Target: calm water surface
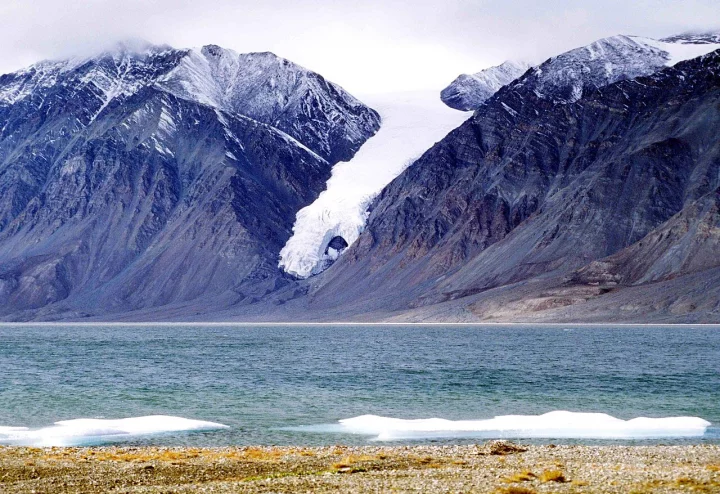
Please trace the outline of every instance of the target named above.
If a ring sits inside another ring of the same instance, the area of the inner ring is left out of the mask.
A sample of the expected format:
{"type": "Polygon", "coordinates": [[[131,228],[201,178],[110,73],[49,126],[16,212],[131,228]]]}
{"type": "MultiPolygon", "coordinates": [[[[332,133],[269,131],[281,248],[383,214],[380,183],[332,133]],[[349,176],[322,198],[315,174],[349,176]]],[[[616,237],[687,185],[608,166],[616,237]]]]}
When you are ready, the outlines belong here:
{"type": "Polygon", "coordinates": [[[368,443],[367,437],[287,431],[283,427],[327,423],[364,414],[409,418],[479,419],[508,414],[537,414],[557,410],[606,413],[625,419],[636,417],[699,416],[714,424],[703,437],[683,441],[720,443],[720,327],[480,326],[138,326],[0,326],[0,426],[44,427],[56,421],[82,417],[115,418],[160,414],[207,420],[230,425],[229,429],[204,433],[158,436],[134,442],[172,445],[289,444],[368,443]]]}

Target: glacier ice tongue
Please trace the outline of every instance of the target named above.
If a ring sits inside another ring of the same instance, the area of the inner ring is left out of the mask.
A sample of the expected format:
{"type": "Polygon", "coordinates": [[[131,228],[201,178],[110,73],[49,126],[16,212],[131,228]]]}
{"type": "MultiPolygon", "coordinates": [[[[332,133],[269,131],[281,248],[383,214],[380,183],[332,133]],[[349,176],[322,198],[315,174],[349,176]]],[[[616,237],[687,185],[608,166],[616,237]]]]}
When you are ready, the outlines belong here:
{"type": "Polygon", "coordinates": [[[396,177],[415,159],[472,115],[452,109],[443,104],[436,91],[411,92],[368,95],[359,99],[380,113],[383,122],[380,130],[363,145],[351,161],[335,164],[326,188],[314,202],[297,213],[292,235],[280,253],[279,266],[287,272],[300,278],[306,278],[322,271],[328,262],[325,252],[328,243],[334,236],[342,236],[350,246],[363,230],[368,214],[368,207],[377,194],[396,177]]]}

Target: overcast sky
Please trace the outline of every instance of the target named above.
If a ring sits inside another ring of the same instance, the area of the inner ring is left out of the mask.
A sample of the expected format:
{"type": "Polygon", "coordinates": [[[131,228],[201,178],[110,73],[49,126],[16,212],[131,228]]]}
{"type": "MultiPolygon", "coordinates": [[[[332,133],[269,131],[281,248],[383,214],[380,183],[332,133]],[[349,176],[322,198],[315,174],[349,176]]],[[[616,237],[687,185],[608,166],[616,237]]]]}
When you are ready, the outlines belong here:
{"type": "Polygon", "coordinates": [[[602,37],[621,33],[660,37],[690,30],[720,29],[720,0],[661,1],[657,0],[514,0],[494,1],[472,0],[340,0],[336,1],[268,0],[83,0],[2,0],[0,7],[0,73],[11,72],[41,59],[61,57],[98,48],[123,38],[140,38],[177,47],[189,47],[212,43],[240,51],[272,51],[320,73],[356,94],[413,89],[440,89],[460,73],[476,71],[511,58],[535,62],[602,37]]]}

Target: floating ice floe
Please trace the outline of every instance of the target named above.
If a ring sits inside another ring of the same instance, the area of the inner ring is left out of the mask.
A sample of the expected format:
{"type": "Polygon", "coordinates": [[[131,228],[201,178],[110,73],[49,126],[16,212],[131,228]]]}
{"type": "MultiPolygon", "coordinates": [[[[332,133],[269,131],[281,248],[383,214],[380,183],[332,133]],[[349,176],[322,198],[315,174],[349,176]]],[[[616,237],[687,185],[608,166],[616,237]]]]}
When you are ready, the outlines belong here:
{"type": "Polygon", "coordinates": [[[374,436],[375,440],[382,441],[442,438],[519,438],[574,439],[645,439],[701,437],[711,424],[706,420],[696,417],[636,418],[629,420],[622,420],[603,413],[580,413],[565,411],[555,411],[540,415],[508,415],[482,420],[448,420],[439,418],[423,419],[405,419],[366,415],[341,420],[336,424],[305,426],[292,429],[297,431],[329,433],[343,433],[374,436]]]}
{"type": "Polygon", "coordinates": [[[156,415],[118,419],[76,419],[57,422],[52,426],[36,429],[32,429],[24,427],[6,427],[0,426],[0,444],[11,445],[36,446],[86,446],[125,441],[143,437],[170,433],[208,431],[227,428],[228,426],[217,423],[172,416],[156,415]]]}

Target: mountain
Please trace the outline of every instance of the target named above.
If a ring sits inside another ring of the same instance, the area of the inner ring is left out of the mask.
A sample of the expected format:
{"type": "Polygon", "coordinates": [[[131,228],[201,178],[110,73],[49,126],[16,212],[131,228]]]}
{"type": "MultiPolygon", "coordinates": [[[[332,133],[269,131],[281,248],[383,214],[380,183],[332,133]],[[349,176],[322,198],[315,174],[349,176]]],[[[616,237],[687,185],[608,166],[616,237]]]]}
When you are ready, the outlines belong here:
{"type": "Polygon", "coordinates": [[[664,42],[687,45],[691,45],[696,44],[696,45],[711,44],[720,44],[720,33],[716,32],[701,32],[699,33],[690,32],[682,34],[668,37],[660,40],[664,42]]]}
{"type": "Polygon", "coordinates": [[[720,189],[716,189],[689,204],[659,227],[653,230],[637,242],[606,258],[593,262],[577,271],[570,277],[569,282],[610,286],[616,285],[626,286],[657,282],[696,272],[700,272],[717,267],[720,263],[716,255],[720,252],[720,189]]]}
{"type": "Polygon", "coordinates": [[[174,70],[160,78],[156,83],[159,87],[182,98],[196,101],[232,113],[237,113],[270,125],[296,139],[324,159],[334,163],[351,159],[362,143],[380,127],[377,115],[335,84],[328,82],[320,75],[306,70],[271,53],[238,54],[209,44],[200,50],[190,50],[174,70]]]}
{"type": "Polygon", "coordinates": [[[386,320],[540,320],[590,320],[720,320],[716,289],[701,289],[698,280],[717,280],[720,264],[717,247],[717,191],[720,186],[720,141],[715,130],[720,124],[720,50],[649,75],[579,92],[538,91],[537,73],[529,73],[497,92],[466,122],[433,147],[390,184],[375,201],[366,229],[338,261],[311,284],[308,310],[334,313],[339,319],[374,313],[386,320]],[[669,301],[683,299],[690,290],[703,302],[702,307],[674,312],[669,301]],[[605,308],[587,312],[593,305],[605,308]]]}
{"type": "MultiPolygon", "coordinates": [[[[437,96],[423,99],[407,95],[389,95],[388,102],[378,100],[373,106],[383,111],[384,127],[358,154],[356,158],[335,168],[327,189],[316,201],[299,212],[291,237],[281,251],[280,267],[293,276],[305,278],[325,271],[343,252],[326,253],[329,242],[339,236],[345,243],[352,244],[364,229],[370,203],[383,188],[426,149],[467,118],[463,113],[454,117],[435,108],[437,96]]],[[[712,43],[714,37],[707,35],[678,35],[669,42],[628,36],[617,36],[599,40],[587,46],[564,53],[547,61],[539,67],[528,70],[529,64],[508,62],[471,76],[462,75],[440,94],[445,105],[457,109],[475,109],[504,86],[511,83],[525,86],[524,90],[557,104],[567,104],[586,92],[617,81],[649,74],[683,59],[710,51],[720,46],[712,43]]]]}
{"type": "Polygon", "coordinates": [[[488,69],[472,76],[462,75],[441,92],[442,100],[452,108],[468,110],[475,110],[499,89],[517,79],[540,97],[559,103],[568,103],[576,101],[586,93],[615,82],[651,74],[667,66],[708,53],[720,47],[720,35],[710,33],[680,35],[659,40],[634,36],[619,35],[598,40],[586,46],[571,50],[551,58],[526,72],[527,66],[505,64],[488,69]]]}
{"type": "Polygon", "coordinates": [[[337,161],[349,159],[381,125],[378,114],[321,76],[270,53],[239,54],[210,44],[200,49],[178,50],[165,46],[121,45],[90,58],[43,62],[0,78],[0,315],[11,319],[73,317],[113,313],[174,304],[206,306],[249,303],[287,281],[276,266],[278,253],[289,236],[296,212],[319,196],[337,161]]]}
{"type": "Polygon", "coordinates": [[[441,91],[441,100],[451,108],[463,111],[471,111],[476,109],[502,87],[519,77],[531,67],[527,62],[507,61],[499,65],[489,68],[473,74],[461,74],[449,85],[441,91]]]}
{"type": "Polygon", "coordinates": [[[400,104],[395,96],[381,105],[388,133],[378,132],[381,116],[321,76],[266,52],[241,55],[212,45],[188,51],[162,46],[121,46],[90,58],[44,62],[0,79],[0,317],[6,320],[122,320],[369,321],[720,322],[720,152],[720,54],[711,35],[690,34],[659,41],[616,36],[551,59],[500,88],[470,116],[445,108],[441,120],[436,106],[400,104]],[[406,154],[407,131],[424,118],[430,120],[406,154]],[[442,138],[423,153],[422,140],[442,138]]]}
{"type": "Polygon", "coordinates": [[[562,103],[577,101],[585,93],[618,81],[630,79],[651,74],[667,66],[671,66],[681,61],[696,57],[719,48],[720,44],[705,44],[689,43],[687,38],[678,36],[669,41],[662,41],[634,36],[620,35],[602,39],[583,47],[568,51],[550,59],[532,70],[522,78],[522,83],[529,85],[540,97],[562,103]]]}

